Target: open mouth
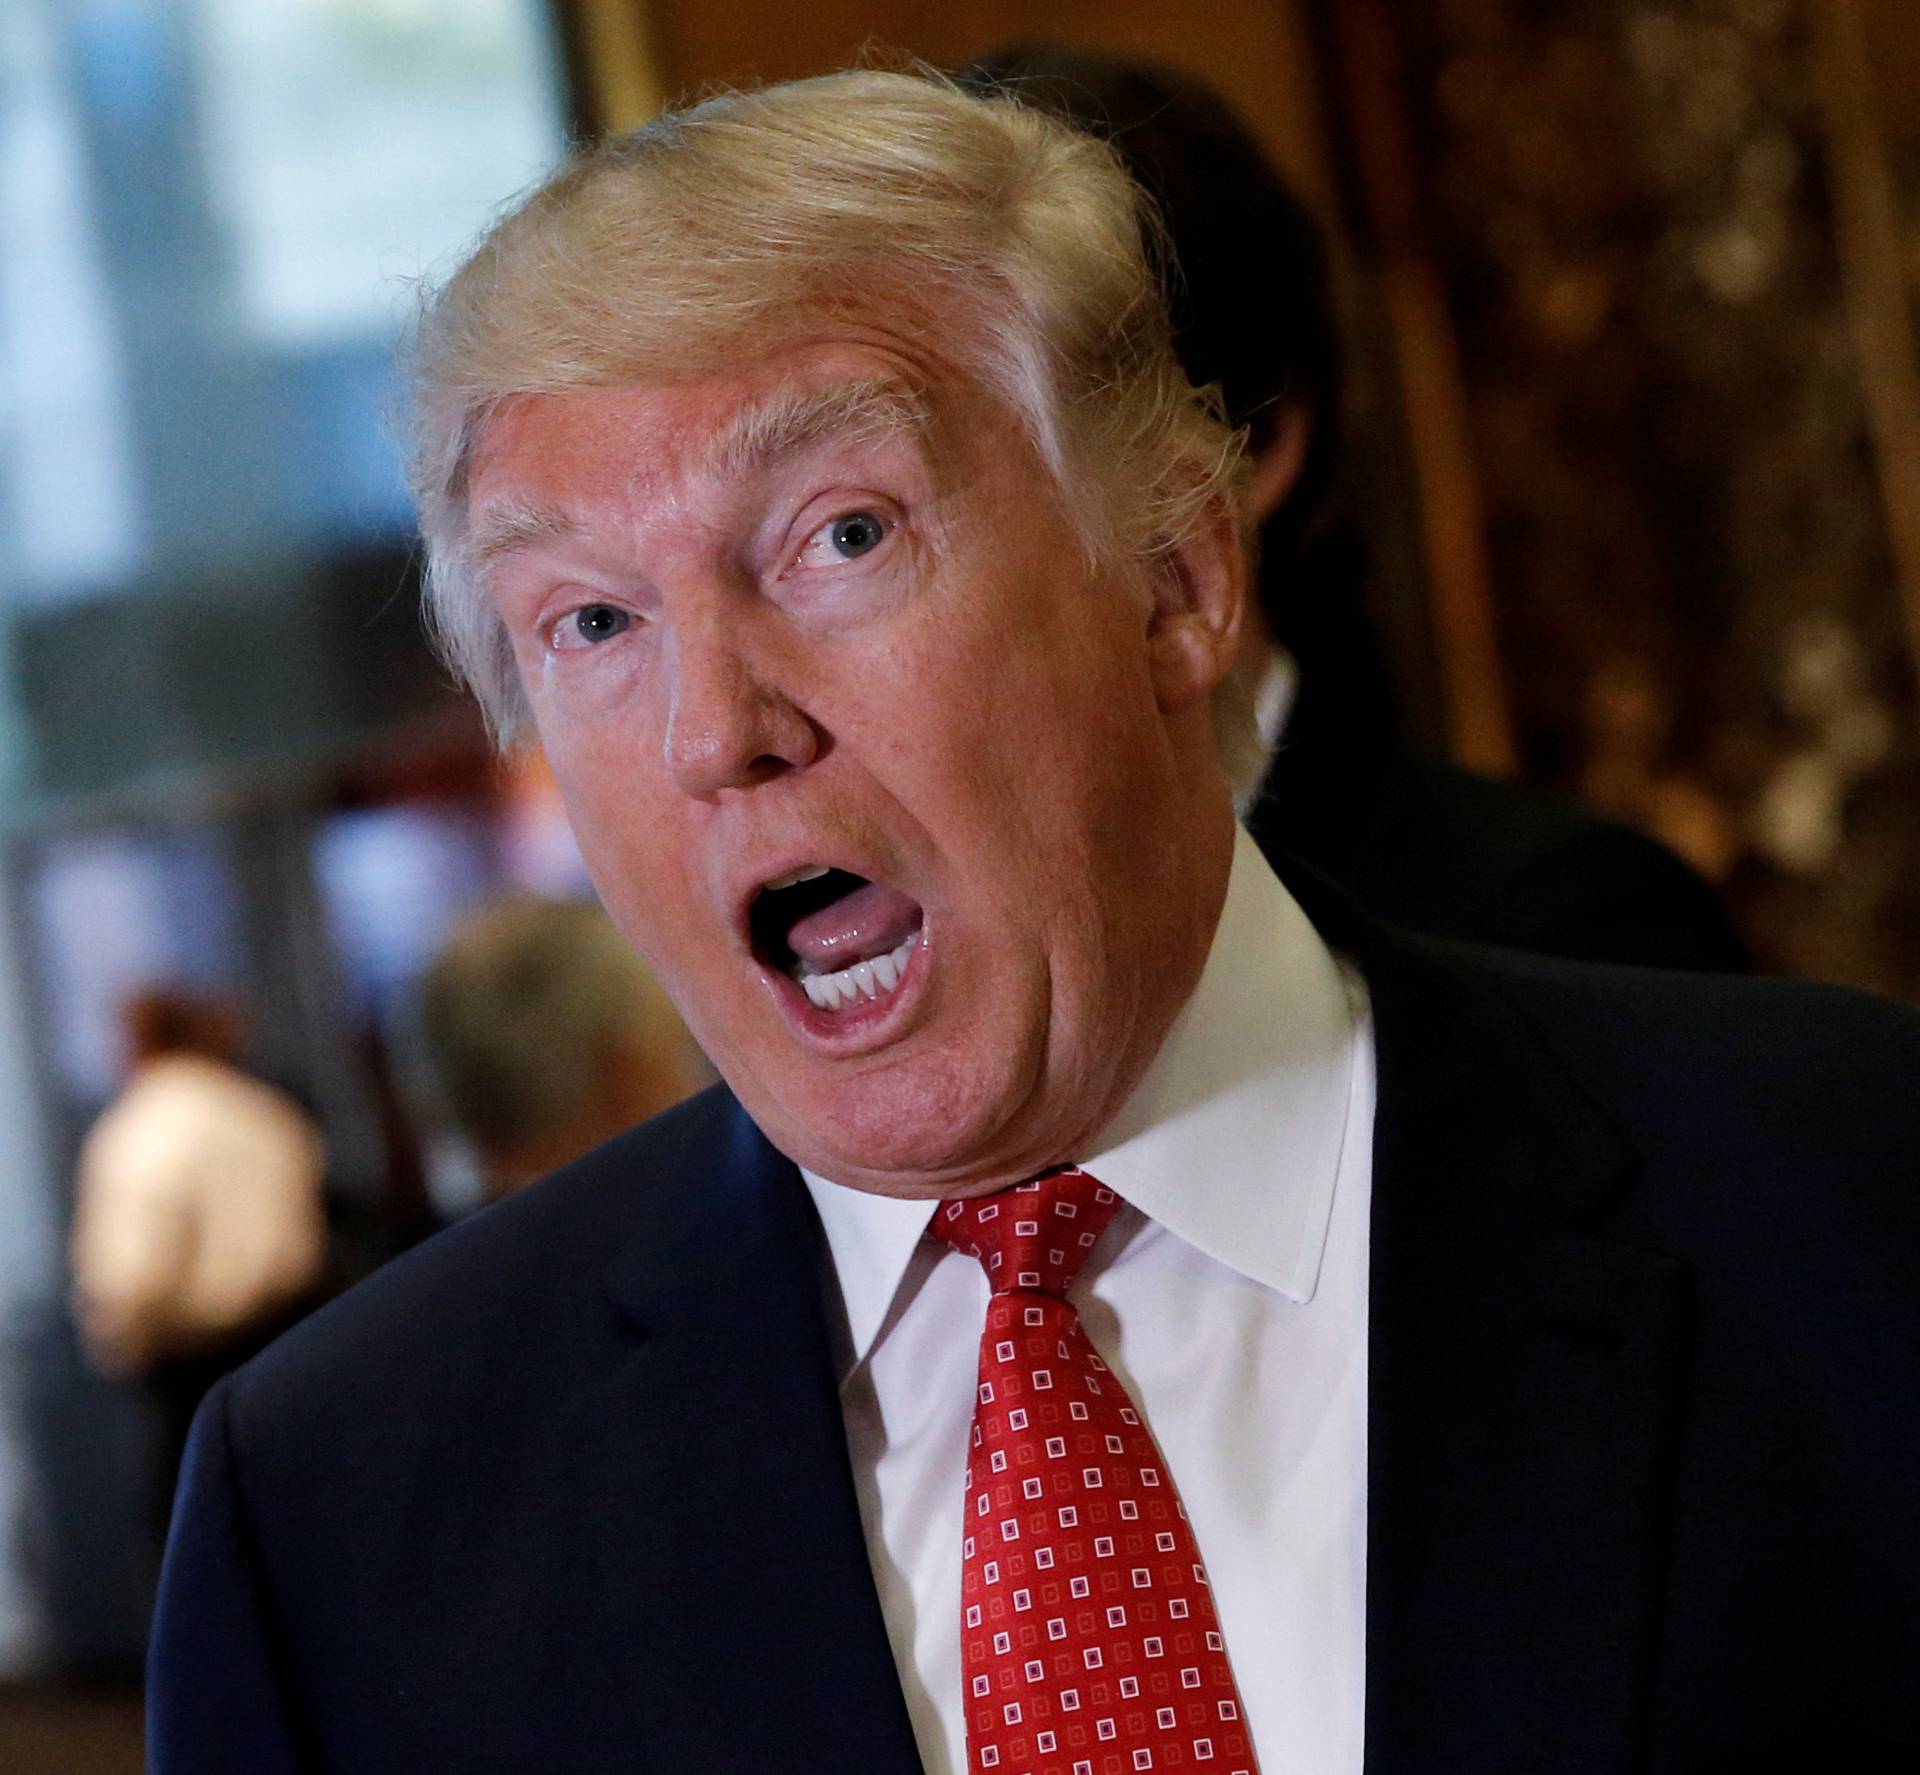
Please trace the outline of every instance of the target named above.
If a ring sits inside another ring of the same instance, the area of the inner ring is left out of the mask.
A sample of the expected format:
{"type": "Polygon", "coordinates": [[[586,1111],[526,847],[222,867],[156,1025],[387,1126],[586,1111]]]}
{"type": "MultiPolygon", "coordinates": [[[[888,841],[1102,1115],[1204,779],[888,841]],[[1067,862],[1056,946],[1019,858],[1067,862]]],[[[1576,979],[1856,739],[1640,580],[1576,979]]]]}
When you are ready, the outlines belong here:
{"type": "Polygon", "coordinates": [[[897,990],[919,941],[924,912],[918,902],[899,890],[838,868],[810,865],[763,886],[750,907],[749,922],[754,951],[762,963],[795,979],[816,1009],[832,1013],[883,999],[897,990]]]}

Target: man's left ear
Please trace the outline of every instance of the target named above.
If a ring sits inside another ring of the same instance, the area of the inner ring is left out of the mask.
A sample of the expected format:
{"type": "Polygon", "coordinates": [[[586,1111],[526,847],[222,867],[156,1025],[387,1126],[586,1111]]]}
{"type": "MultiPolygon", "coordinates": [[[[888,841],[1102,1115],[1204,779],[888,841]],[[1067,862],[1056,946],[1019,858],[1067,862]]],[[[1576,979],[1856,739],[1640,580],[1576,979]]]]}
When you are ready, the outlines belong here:
{"type": "Polygon", "coordinates": [[[1154,603],[1149,625],[1150,666],[1160,709],[1169,712],[1209,696],[1233,664],[1240,644],[1247,583],[1246,557],[1232,496],[1222,491],[1211,498],[1180,539],[1156,554],[1150,566],[1154,603]]]}

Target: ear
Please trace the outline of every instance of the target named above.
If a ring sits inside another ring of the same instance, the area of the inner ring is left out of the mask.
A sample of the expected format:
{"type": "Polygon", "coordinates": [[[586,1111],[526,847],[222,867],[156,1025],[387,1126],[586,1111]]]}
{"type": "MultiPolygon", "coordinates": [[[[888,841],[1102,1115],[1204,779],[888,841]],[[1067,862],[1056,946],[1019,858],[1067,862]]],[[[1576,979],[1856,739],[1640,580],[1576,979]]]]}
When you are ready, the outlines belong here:
{"type": "Polygon", "coordinates": [[[1247,561],[1233,495],[1223,490],[1213,496],[1180,540],[1155,557],[1150,568],[1154,601],[1148,631],[1150,667],[1160,708],[1169,712],[1208,698],[1232,665],[1238,651],[1247,595],[1247,561]]]}
{"type": "Polygon", "coordinates": [[[1275,414],[1272,433],[1267,443],[1251,456],[1250,473],[1243,499],[1247,520],[1256,529],[1263,524],[1291,493],[1305,465],[1314,432],[1314,417],[1309,407],[1299,402],[1280,407],[1275,414]]]}

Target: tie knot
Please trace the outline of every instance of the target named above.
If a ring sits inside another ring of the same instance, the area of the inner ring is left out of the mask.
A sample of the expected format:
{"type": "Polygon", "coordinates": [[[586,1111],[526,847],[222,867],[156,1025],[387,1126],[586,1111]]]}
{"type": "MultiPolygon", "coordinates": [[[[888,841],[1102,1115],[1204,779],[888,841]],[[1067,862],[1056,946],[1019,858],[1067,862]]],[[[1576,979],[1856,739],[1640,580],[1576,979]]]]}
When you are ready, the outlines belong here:
{"type": "Polygon", "coordinates": [[[1117,1195],[1085,1172],[1069,1167],[989,1195],[943,1203],[935,1214],[931,1229],[954,1249],[981,1261],[994,1294],[1022,1291],[1062,1297],[1119,1206],[1117,1195]]]}

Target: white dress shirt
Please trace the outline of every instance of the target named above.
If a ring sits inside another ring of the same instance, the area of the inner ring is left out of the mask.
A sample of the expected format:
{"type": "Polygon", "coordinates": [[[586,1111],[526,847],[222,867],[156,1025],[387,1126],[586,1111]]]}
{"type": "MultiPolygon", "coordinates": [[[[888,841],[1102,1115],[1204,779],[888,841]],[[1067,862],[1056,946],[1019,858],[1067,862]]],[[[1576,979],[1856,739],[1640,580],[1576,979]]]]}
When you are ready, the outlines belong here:
{"type": "MultiPolygon", "coordinates": [[[[1199,984],[1135,1095],[1088,1152],[1066,1155],[1121,1195],[1124,1207],[1070,1292],[1089,1335],[1144,1412],[1177,1483],[1199,1541],[1263,1775],[1359,1775],[1362,1755],[1365,1558],[1367,1287],[1374,1055],[1364,991],[1327,949],[1245,833],[1239,834],[1223,913],[1199,984]]],[[[927,1775],[966,1775],[959,1616],[965,1459],[988,1290],[980,1264],[926,1236],[934,1205],[870,1196],[805,1173],[825,1229],[844,1317],[842,1406],[875,1580],[927,1775]]]]}

